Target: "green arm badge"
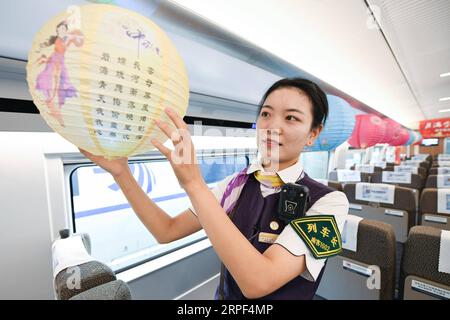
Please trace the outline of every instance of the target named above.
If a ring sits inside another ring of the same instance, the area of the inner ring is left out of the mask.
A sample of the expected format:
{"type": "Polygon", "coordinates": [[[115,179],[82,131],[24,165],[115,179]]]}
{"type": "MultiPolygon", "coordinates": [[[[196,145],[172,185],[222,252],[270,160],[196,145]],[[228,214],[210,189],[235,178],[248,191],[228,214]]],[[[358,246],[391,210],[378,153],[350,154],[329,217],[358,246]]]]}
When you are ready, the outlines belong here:
{"type": "Polygon", "coordinates": [[[327,258],[339,254],[342,250],[342,245],[341,236],[337,224],[333,215],[316,215],[314,216],[308,216],[291,221],[291,226],[304,242],[316,259],[327,258]]]}

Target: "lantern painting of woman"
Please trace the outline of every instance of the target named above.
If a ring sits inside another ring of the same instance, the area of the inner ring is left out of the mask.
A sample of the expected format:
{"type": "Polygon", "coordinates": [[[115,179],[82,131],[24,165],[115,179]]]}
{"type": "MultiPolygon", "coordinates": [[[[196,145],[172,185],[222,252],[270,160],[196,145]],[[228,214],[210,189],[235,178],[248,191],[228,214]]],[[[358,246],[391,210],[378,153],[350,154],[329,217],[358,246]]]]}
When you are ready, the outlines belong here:
{"type": "Polygon", "coordinates": [[[77,95],[77,89],[71,84],[69,75],[66,68],[64,60],[66,50],[73,44],[78,47],[82,46],[84,41],[83,34],[78,30],[74,30],[68,31],[68,26],[66,21],[61,21],[56,27],[56,35],[51,36],[46,42],[40,44],[40,48],[46,48],[54,45],[54,51],[48,58],[44,53],[38,58],[38,64],[45,64],[45,68],[37,75],[36,84],[36,89],[42,92],[45,97],[45,103],[49,110],[49,114],[57,120],[60,125],[64,127],[64,122],[61,113],[61,109],[64,104],[66,99],[77,95]]]}
{"type": "Polygon", "coordinates": [[[30,93],[43,119],[50,128],[75,145],[96,155],[102,155],[109,159],[148,152],[155,147],[149,142],[155,138],[165,138],[164,134],[157,130],[154,120],[169,121],[163,110],[167,107],[173,107],[181,116],[186,114],[189,98],[189,85],[188,76],[182,59],[175,46],[161,28],[148,18],[133,11],[109,4],[87,4],[79,6],[72,6],[48,20],[36,34],[28,56],[27,71],[27,80],[30,93]]]}

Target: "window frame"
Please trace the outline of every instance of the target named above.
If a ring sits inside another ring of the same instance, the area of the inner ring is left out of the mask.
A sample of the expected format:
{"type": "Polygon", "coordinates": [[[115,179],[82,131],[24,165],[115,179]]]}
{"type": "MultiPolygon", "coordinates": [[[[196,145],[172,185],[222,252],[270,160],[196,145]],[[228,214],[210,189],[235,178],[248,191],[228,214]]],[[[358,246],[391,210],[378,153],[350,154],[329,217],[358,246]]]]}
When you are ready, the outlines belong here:
{"type": "MultiPolygon", "coordinates": [[[[69,217],[67,217],[69,228],[72,233],[76,233],[76,227],[74,205],[72,179],[73,174],[78,168],[92,166],[96,166],[92,161],[88,160],[80,154],[76,157],[67,157],[63,159],[64,181],[66,188],[65,192],[68,200],[66,203],[68,207],[67,210],[69,217]]],[[[249,166],[250,157],[257,154],[256,150],[242,149],[221,149],[218,151],[213,149],[209,150],[196,150],[196,155],[198,160],[212,157],[235,157],[244,156],[246,160],[246,165],[249,166]]],[[[120,273],[134,268],[178,251],[197,244],[207,239],[207,236],[203,236],[199,238],[189,241],[188,242],[152,256],[120,268],[114,271],[116,273],[120,273]]],[[[168,161],[159,151],[155,150],[145,155],[131,157],[127,160],[129,164],[136,163],[158,161],[168,161]]],[[[180,257],[181,259],[186,257],[180,257]]]]}

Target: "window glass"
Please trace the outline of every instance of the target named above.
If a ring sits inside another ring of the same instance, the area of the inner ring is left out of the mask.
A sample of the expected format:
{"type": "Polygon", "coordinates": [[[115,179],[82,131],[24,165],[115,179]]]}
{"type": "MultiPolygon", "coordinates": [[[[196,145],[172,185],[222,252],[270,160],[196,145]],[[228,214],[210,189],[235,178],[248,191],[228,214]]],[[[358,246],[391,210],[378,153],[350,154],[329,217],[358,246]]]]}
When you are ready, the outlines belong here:
{"type": "Polygon", "coordinates": [[[327,179],[328,169],[328,165],[329,153],[326,151],[321,151],[319,152],[307,152],[301,153],[300,160],[303,166],[305,171],[311,178],[320,179],[327,179]]]}
{"type": "MultiPolygon", "coordinates": [[[[168,244],[158,244],[154,238],[141,222],[130,206],[127,200],[110,174],[97,166],[80,166],[73,170],[70,180],[72,195],[74,227],[77,233],[88,233],[91,239],[93,257],[107,264],[115,271],[123,269],[161,255],[198,240],[206,236],[203,230],[184,238],[168,244]]],[[[129,165],[134,177],[143,190],[148,194],[153,201],[170,215],[174,216],[190,207],[189,199],[184,191],[180,186],[167,160],[153,160],[151,161],[130,163],[129,165]]],[[[218,181],[235,172],[240,170],[247,165],[247,158],[243,155],[231,155],[216,157],[204,157],[198,161],[203,175],[210,188],[214,187],[218,181]]]]}

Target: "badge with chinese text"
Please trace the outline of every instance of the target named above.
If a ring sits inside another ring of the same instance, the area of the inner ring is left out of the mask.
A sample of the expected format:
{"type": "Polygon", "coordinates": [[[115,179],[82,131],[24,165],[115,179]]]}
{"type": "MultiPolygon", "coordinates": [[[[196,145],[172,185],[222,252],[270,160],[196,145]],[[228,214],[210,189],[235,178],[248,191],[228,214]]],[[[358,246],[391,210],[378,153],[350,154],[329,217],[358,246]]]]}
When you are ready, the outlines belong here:
{"type": "Polygon", "coordinates": [[[339,254],[342,250],[342,243],[340,234],[334,216],[330,215],[317,215],[315,216],[308,216],[294,220],[290,223],[294,230],[298,234],[308,247],[316,259],[327,258],[339,254]]]}

